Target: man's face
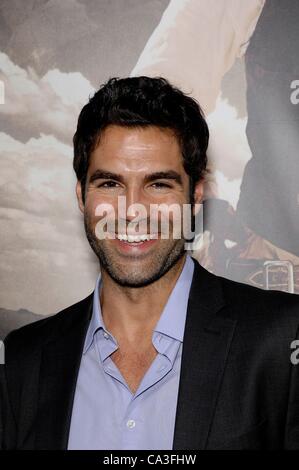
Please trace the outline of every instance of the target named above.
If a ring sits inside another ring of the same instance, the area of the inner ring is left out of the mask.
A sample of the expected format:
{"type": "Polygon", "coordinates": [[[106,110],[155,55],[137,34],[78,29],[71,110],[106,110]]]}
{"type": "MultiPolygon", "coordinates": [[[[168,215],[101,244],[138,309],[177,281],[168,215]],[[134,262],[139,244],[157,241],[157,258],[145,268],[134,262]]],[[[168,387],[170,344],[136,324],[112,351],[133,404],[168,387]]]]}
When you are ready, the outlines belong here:
{"type": "MultiPolygon", "coordinates": [[[[139,287],[147,285],[160,278],[184,256],[184,238],[176,239],[173,236],[173,221],[171,217],[169,223],[169,238],[163,238],[160,223],[154,233],[150,233],[150,205],[170,205],[175,204],[181,208],[185,204],[189,203],[189,178],[184,169],[180,146],[174,133],[169,130],[151,126],[140,128],[131,128],[111,125],[102,132],[98,147],[91,153],[86,182],[85,205],[82,201],[81,184],[77,183],[77,194],[80,208],[84,214],[85,227],[88,240],[99,259],[101,266],[118,284],[131,287],[139,287]],[[122,225],[116,221],[114,238],[99,239],[96,234],[96,228],[99,218],[96,208],[104,203],[112,209],[106,216],[121,221],[122,225]],[[141,204],[147,215],[134,210],[128,214],[119,216],[119,196],[125,197],[126,209],[135,204],[141,204]],[[155,238],[137,241],[133,221],[139,225],[138,235],[150,235],[155,238]]],[[[196,203],[201,198],[202,184],[198,183],[195,193],[196,203]]]]}

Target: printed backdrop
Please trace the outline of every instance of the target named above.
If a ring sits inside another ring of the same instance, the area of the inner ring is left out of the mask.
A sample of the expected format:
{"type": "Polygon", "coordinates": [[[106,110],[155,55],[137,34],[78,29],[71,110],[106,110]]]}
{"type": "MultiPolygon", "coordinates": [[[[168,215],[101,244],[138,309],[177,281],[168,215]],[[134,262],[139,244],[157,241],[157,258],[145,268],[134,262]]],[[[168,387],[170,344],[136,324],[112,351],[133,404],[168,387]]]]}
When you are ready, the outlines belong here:
{"type": "Polygon", "coordinates": [[[72,139],[79,111],[93,92],[110,77],[134,75],[164,76],[198,100],[206,115],[210,127],[209,166],[203,209],[204,229],[193,254],[207,269],[220,275],[266,289],[276,289],[299,293],[299,165],[298,161],[299,135],[299,55],[295,48],[298,42],[299,1],[292,0],[157,0],[0,0],[0,228],[1,249],[0,316],[0,339],[12,328],[54,313],[86,296],[93,290],[98,270],[98,264],[85,238],[82,220],[75,199],[75,176],[72,169],[72,139]]]}

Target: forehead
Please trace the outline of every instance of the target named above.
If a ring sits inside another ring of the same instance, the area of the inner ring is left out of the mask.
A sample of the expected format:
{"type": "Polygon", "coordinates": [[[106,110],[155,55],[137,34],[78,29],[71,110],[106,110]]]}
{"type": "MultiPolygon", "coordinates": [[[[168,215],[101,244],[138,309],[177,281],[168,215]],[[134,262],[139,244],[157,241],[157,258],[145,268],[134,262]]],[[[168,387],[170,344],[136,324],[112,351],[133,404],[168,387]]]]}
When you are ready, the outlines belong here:
{"type": "Polygon", "coordinates": [[[111,125],[106,128],[102,133],[98,144],[90,156],[89,172],[99,167],[111,170],[123,171],[128,170],[149,171],[149,169],[174,169],[178,171],[183,171],[183,162],[181,150],[178,139],[172,130],[154,126],[138,127],[127,127],[111,125]]]}

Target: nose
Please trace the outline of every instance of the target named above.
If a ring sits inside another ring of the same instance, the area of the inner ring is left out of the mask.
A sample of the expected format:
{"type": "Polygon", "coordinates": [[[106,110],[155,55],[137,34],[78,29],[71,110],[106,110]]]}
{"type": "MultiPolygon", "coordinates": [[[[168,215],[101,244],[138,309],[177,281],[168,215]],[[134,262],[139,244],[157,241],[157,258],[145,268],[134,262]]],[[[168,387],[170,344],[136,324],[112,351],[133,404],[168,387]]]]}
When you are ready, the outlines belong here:
{"type": "Polygon", "coordinates": [[[126,195],[127,219],[128,223],[129,222],[137,217],[142,218],[146,218],[147,214],[148,202],[141,188],[136,186],[131,187],[127,188],[126,195]]]}

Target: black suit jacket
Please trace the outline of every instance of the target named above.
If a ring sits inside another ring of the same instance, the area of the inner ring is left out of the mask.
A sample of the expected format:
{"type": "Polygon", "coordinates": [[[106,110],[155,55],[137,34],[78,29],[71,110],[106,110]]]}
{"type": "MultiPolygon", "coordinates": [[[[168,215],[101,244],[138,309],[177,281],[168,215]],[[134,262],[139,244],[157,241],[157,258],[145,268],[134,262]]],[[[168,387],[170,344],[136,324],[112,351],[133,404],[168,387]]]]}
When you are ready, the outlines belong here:
{"type": "MultiPolygon", "coordinates": [[[[298,335],[299,313],[299,296],[273,291],[265,291],[219,277],[212,274],[196,263],[189,299],[186,322],[173,447],[180,450],[195,449],[299,449],[299,367],[290,363],[291,343],[298,335]]],[[[55,315],[24,327],[9,334],[6,340],[6,365],[1,367],[2,444],[3,449],[67,449],[73,400],[84,341],[92,310],[92,294],[87,298],[55,315]]]]}

